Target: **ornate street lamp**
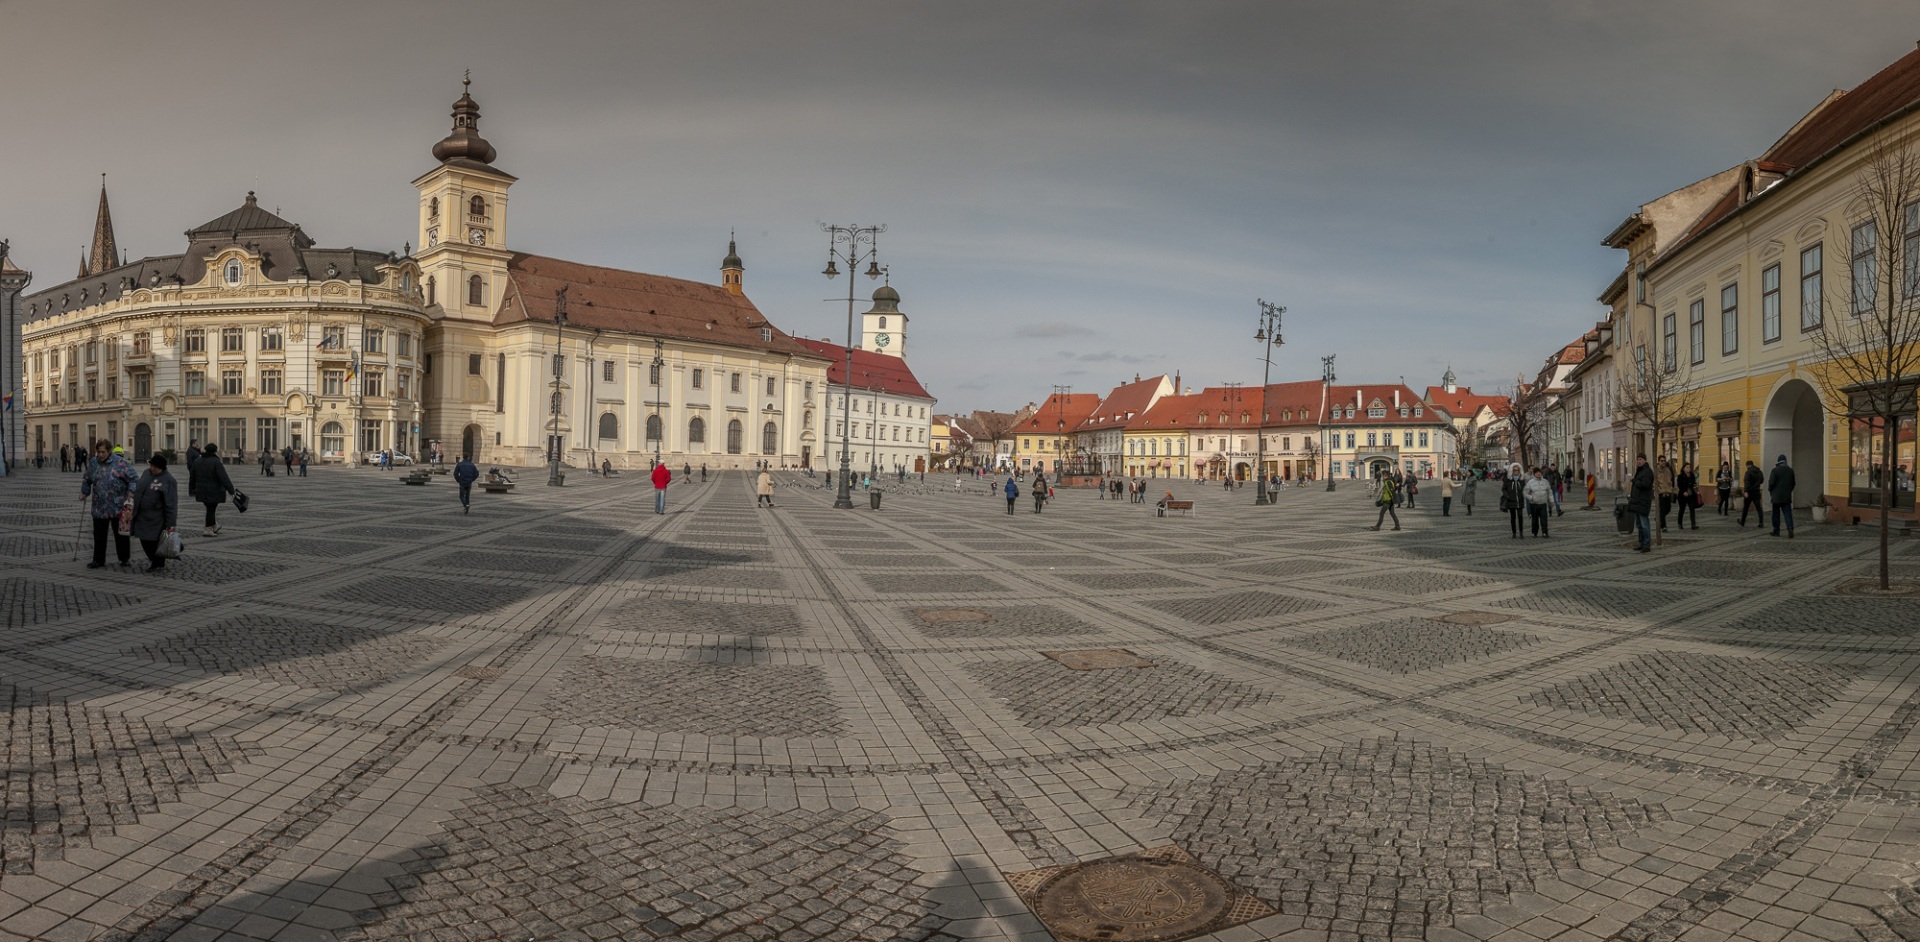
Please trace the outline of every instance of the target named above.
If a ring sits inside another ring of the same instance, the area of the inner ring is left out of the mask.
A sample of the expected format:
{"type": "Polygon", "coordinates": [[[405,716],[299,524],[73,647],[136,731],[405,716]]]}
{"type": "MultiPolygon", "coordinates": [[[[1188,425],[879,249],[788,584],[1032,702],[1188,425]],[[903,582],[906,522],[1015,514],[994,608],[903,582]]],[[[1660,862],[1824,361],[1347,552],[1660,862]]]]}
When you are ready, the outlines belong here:
{"type": "Polygon", "coordinates": [[[1054,478],[1057,482],[1063,473],[1064,463],[1064,451],[1063,438],[1065,434],[1064,425],[1064,408],[1067,400],[1071,395],[1071,385],[1053,385],[1053,389],[1056,397],[1056,437],[1054,441],[1055,454],[1054,467],[1054,478]]]}
{"type": "Polygon", "coordinates": [[[1323,370],[1322,446],[1327,455],[1327,485],[1326,489],[1330,492],[1335,490],[1335,481],[1333,467],[1333,451],[1327,419],[1328,414],[1324,406],[1329,404],[1331,382],[1335,381],[1334,361],[1335,355],[1322,356],[1323,370]]]}
{"type": "Polygon", "coordinates": [[[664,369],[663,342],[657,337],[654,342],[654,355],[650,365],[655,388],[655,407],[660,426],[659,434],[655,436],[655,448],[654,465],[660,465],[662,458],[662,440],[664,436],[666,424],[664,411],[665,405],[661,397],[662,376],[664,369]]]}
{"type": "Polygon", "coordinates": [[[1282,318],[1287,308],[1257,299],[1259,309],[1258,326],[1254,339],[1262,344],[1264,365],[1260,421],[1257,429],[1256,490],[1256,504],[1268,503],[1272,498],[1267,489],[1267,473],[1264,465],[1265,427],[1267,422],[1268,406],[1266,395],[1269,386],[1273,348],[1284,344],[1281,333],[1282,318]]]}
{"type": "Polygon", "coordinates": [[[839,275],[837,260],[847,260],[850,275],[847,302],[847,332],[845,372],[843,390],[843,418],[841,439],[840,474],[834,507],[838,509],[853,509],[850,486],[850,427],[854,337],[854,283],[851,273],[859,271],[859,262],[865,259],[869,264],[866,273],[871,280],[877,280],[882,273],[877,263],[877,235],[887,229],[885,225],[870,226],[821,224],[821,229],[829,234],[829,263],[821,273],[831,280],[839,275]]]}
{"type": "Polygon", "coordinates": [[[556,291],[554,303],[554,315],[556,326],[556,351],[553,362],[553,374],[551,402],[551,417],[548,425],[549,435],[549,486],[562,486],[564,481],[561,469],[561,434],[564,379],[564,329],[567,319],[567,287],[563,286],[556,291]]]}

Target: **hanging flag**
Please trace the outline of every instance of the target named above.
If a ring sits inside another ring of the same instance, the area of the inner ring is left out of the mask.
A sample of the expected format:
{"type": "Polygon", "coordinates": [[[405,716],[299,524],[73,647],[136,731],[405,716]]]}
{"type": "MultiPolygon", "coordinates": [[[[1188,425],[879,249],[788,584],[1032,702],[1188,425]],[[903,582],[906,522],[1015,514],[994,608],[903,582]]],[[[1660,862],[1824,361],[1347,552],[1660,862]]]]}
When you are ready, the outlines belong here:
{"type": "Polygon", "coordinates": [[[13,404],[13,395],[9,394],[0,399],[0,412],[10,412],[13,404]]]}

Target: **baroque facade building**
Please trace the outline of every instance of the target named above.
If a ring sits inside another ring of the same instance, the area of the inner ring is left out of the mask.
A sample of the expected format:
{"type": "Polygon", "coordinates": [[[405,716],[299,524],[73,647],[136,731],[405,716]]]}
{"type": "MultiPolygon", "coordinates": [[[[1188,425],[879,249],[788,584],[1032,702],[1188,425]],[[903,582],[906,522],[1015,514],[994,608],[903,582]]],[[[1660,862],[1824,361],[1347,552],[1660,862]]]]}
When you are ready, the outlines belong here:
{"type": "MultiPolygon", "coordinates": [[[[488,464],[533,465],[556,453],[569,465],[645,469],[657,455],[672,464],[805,466],[822,455],[829,358],[776,328],[744,294],[742,261],[731,243],[717,284],[576,263],[522,251],[509,237],[511,175],[496,165],[497,150],[479,134],[479,106],[465,91],[453,107],[453,130],[432,149],[437,165],[416,179],[418,254],[318,248],[299,226],[261,208],[253,194],[237,209],[189,231],[185,252],[120,263],[103,188],[94,243],[79,277],[21,298],[28,452],[103,438],[125,441],[135,456],[196,441],[218,441],[228,452],[304,448],[318,460],[354,462],[387,447],[413,455],[437,445],[488,464]]],[[[867,337],[898,350],[906,315],[883,308],[878,292],[867,337]]]]}

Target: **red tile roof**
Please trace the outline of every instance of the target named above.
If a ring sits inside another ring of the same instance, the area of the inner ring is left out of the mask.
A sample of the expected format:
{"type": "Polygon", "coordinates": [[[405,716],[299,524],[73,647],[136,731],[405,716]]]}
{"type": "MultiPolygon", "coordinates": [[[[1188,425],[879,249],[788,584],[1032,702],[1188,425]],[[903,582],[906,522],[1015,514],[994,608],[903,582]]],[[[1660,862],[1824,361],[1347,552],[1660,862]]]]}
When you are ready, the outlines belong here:
{"type": "Polygon", "coordinates": [[[1162,375],[1149,379],[1139,380],[1116,387],[1102,399],[1091,415],[1077,427],[1075,431],[1095,431],[1103,429],[1124,427],[1130,418],[1145,411],[1152,403],[1154,394],[1167,378],[1162,375]]]}
{"type": "Polygon", "coordinates": [[[1045,434],[1054,434],[1063,428],[1069,430],[1077,428],[1098,407],[1101,397],[1095,393],[1063,394],[1056,393],[1049,396],[1036,412],[1013,428],[1012,433],[1045,434]]]}
{"type": "MultiPolygon", "coordinates": [[[[877,389],[882,392],[918,398],[933,399],[913,374],[903,358],[877,352],[855,349],[853,353],[853,367],[855,380],[851,385],[856,389],[877,389]]],[[[829,360],[828,379],[831,385],[846,385],[847,349],[844,345],[793,337],[795,342],[807,350],[829,360]]]]}
{"type": "MultiPolygon", "coordinates": [[[[567,290],[567,318],[569,326],[717,344],[808,357],[812,352],[772,325],[750,301],[719,286],[662,276],[582,264],[517,252],[508,262],[508,279],[493,321],[497,326],[525,321],[553,323],[555,293],[564,286],[567,290]]],[[[446,286],[442,290],[450,294],[465,292],[465,286],[446,286]]]]}
{"type": "Polygon", "coordinates": [[[1851,90],[1829,100],[1770,148],[1760,160],[1796,169],[1810,165],[1880,121],[1920,102],[1920,48],[1916,48],[1851,90]]]}
{"type": "Polygon", "coordinates": [[[1455,417],[1470,417],[1483,407],[1496,408],[1507,401],[1506,397],[1498,395],[1481,395],[1472,393],[1470,387],[1456,387],[1456,392],[1448,394],[1443,386],[1427,387],[1425,400],[1428,404],[1444,411],[1455,417]]]}
{"type": "Polygon", "coordinates": [[[1419,421],[1450,422],[1451,416],[1444,406],[1425,401],[1406,386],[1398,384],[1381,384],[1377,385],[1335,385],[1329,391],[1329,409],[1335,406],[1354,409],[1353,418],[1340,417],[1339,424],[1403,424],[1414,419],[1410,410],[1418,405],[1426,414],[1419,417],[1419,421]],[[1377,400],[1386,410],[1386,415],[1381,417],[1368,417],[1367,410],[1377,400]],[[1399,392],[1399,404],[1409,409],[1409,416],[1404,419],[1399,416],[1394,400],[1395,392],[1399,392]]]}
{"type": "Polygon", "coordinates": [[[1150,408],[1137,416],[1126,425],[1129,430],[1182,430],[1193,427],[1193,417],[1202,407],[1202,401],[1207,398],[1203,393],[1163,397],[1150,408]]]}

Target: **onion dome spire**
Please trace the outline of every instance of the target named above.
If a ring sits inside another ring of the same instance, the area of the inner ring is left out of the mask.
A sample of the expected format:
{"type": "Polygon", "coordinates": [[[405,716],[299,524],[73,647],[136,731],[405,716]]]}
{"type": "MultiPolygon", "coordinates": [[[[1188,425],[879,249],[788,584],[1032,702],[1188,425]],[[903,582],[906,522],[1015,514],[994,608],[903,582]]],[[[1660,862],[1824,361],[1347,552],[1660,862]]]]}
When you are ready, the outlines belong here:
{"type": "Polygon", "coordinates": [[[449,135],[433,147],[433,155],[442,162],[463,159],[489,165],[497,156],[497,150],[478,133],[480,111],[470,92],[470,73],[463,79],[463,94],[452,106],[453,127],[449,135]]]}

